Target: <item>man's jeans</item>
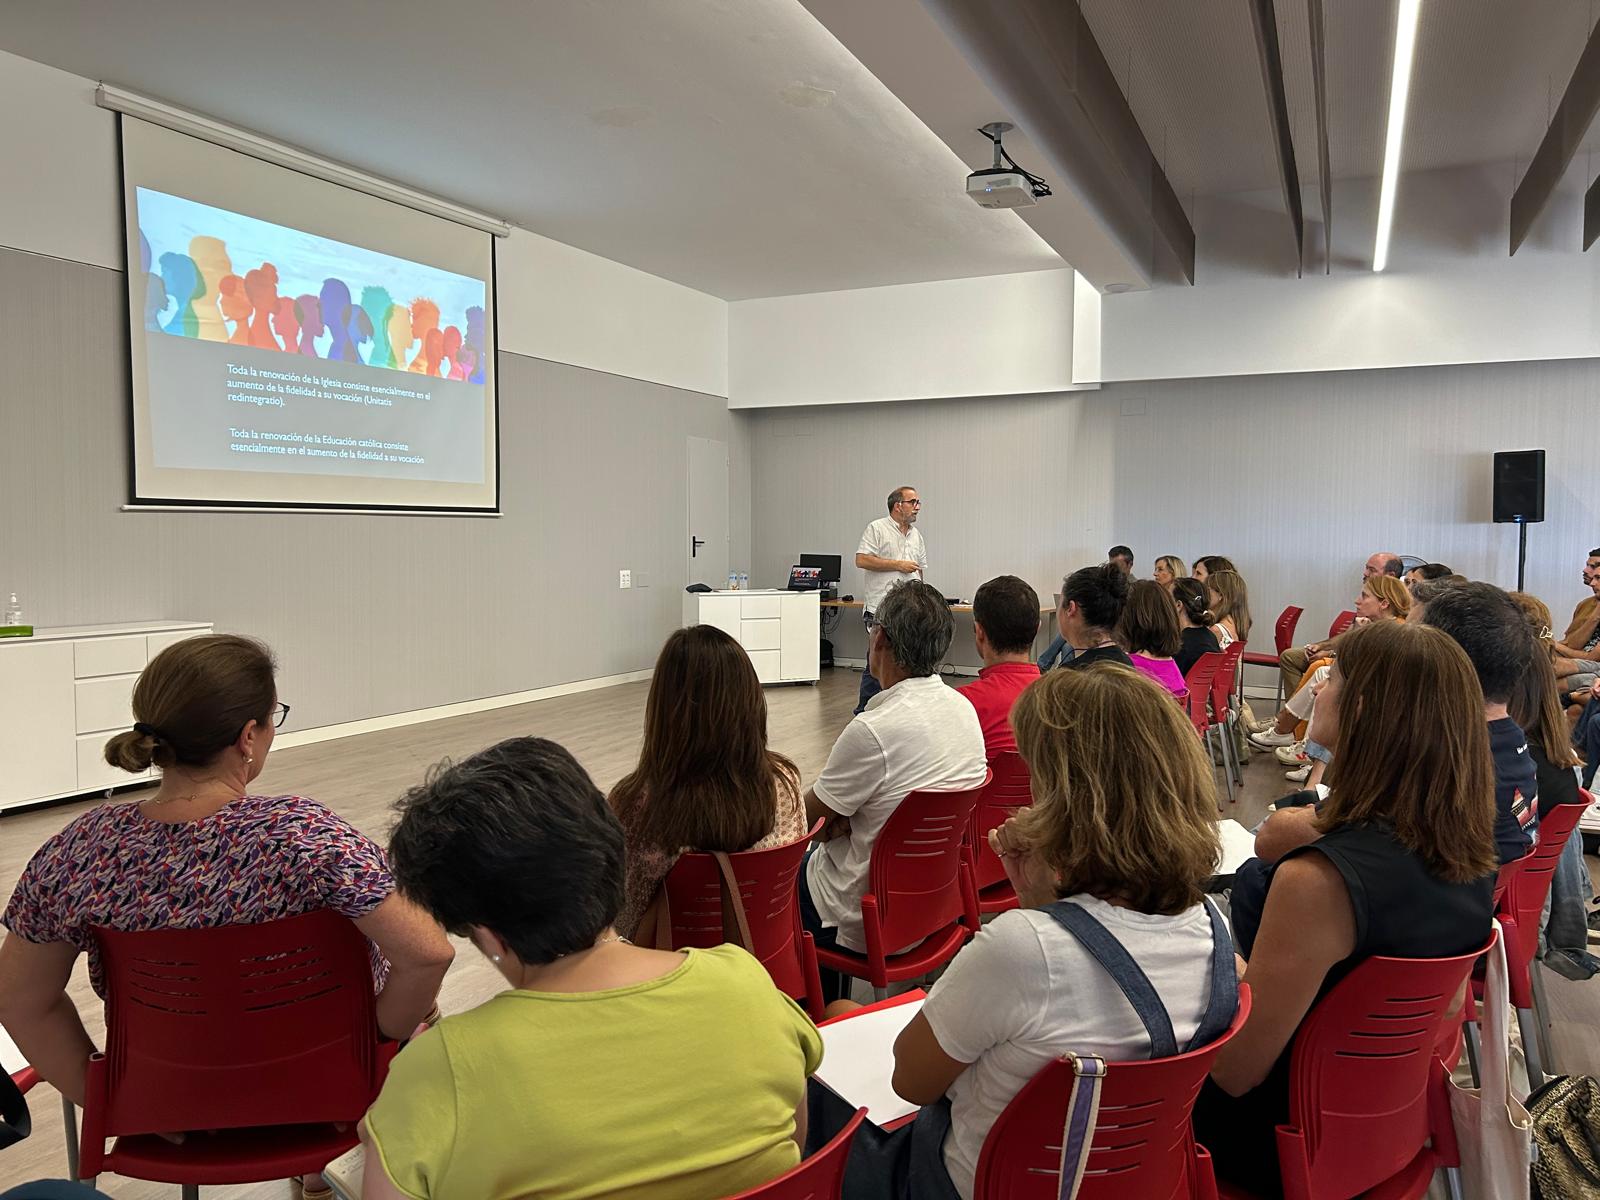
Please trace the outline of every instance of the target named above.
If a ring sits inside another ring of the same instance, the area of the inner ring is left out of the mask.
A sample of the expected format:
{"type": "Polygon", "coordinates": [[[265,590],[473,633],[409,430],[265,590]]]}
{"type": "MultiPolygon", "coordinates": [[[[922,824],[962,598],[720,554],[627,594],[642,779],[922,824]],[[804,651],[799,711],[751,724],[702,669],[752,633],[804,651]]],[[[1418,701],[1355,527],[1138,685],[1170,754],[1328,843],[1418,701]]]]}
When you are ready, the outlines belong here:
{"type": "Polygon", "coordinates": [[[1058,634],[1052,641],[1037,663],[1041,673],[1048,671],[1057,665],[1064,667],[1070,663],[1075,656],[1075,650],[1067,644],[1065,638],[1058,634]]]}
{"type": "Polygon", "coordinates": [[[868,634],[868,662],[863,668],[857,705],[853,712],[859,715],[871,699],[882,690],[880,682],[871,674],[870,661],[870,634],[874,613],[864,611],[864,621],[868,634]]]}

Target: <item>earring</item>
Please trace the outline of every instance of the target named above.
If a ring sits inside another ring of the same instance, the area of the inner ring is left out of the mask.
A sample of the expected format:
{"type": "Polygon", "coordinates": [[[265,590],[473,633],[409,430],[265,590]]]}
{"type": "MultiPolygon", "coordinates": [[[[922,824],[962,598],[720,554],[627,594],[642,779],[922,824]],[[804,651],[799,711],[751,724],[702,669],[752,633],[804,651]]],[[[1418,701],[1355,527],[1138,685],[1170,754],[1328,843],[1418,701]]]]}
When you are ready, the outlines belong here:
{"type": "Polygon", "coordinates": [[[491,954],[489,957],[491,962],[498,965],[501,961],[501,956],[496,954],[491,954]]]}
{"type": "Polygon", "coordinates": [[[246,765],[253,765],[253,756],[247,756],[246,761],[246,765]]]}

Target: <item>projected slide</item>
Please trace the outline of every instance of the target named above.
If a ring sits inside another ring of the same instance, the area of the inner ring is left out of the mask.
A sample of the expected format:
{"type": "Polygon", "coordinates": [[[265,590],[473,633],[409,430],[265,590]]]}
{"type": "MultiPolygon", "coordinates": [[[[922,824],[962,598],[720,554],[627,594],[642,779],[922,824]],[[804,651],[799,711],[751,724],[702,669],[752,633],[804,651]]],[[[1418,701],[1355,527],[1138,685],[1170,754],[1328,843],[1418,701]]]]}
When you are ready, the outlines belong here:
{"type": "Polygon", "coordinates": [[[144,290],[143,314],[156,465],[173,468],[361,475],[479,483],[484,474],[485,282],[138,186],[135,190],[144,290]]]}

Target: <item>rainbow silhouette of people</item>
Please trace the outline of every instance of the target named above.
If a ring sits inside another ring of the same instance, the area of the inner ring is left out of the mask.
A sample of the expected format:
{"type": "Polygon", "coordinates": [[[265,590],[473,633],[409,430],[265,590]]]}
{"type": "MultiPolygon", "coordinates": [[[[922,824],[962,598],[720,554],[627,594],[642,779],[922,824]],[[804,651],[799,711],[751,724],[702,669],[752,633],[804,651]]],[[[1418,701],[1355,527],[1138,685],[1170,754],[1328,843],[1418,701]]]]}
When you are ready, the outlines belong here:
{"type": "Polygon", "coordinates": [[[206,291],[195,262],[187,255],[169,252],[162,254],[158,262],[165,292],[176,302],[177,308],[174,314],[162,328],[165,333],[188,337],[198,337],[199,320],[193,305],[206,291]]]}
{"type": "Polygon", "coordinates": [[[386,288],[379,286],[365,286],[361,292],[360,307],[366,315],[373,339],[373,344],[368,354],[367,361],[369,365],[379,367],[392,367],[396,366],[394,352],[390,344],[387,329],[387,314],[394,301],[386,288]]]}
{"type": "Polygon", "coordinates": [[[481,384],[485,383],[485,313],[483,307],[474,305],[466,309],[467,331],[464,345],[473,351],[474,368],[468,376],[469,382],[481,384]]]}
{"type": "Polygon", "coordinates": [[[407,369],[411,372],[432,373],[437,369],[438,358],[442,353],[442,334],[438,350],[434,355],[431,370],[428,358],[428,336],[430,332],[437,332],[440,314],[437,303],[427,298],[418,297],[412,301],[410,312],[412,333],[419,343],[418,353],[411,359],[407,369]]]}
{"type": "Polygon", "coordinates": [[[363,362],[359,347],[373,340],[373,327],[369,316],[362,306],[352,304],[349,309],[349,316],[347,328],[347,335],[355,355],[354,361],[363,362]]]}
{"type": "Polygon", "coordinates": [[[297,309],[297,301],[287,296],[279,298],[272,314],[272,327],[277,338],[281,340],[283,349],[291,353],[298,352],[299,347],[300,325],[297,309]]]}
{"type": "Polygon", "coordinates": [[[324,333],[325,327],[321,314],[320,302],[317,297],[309,294],[304,294],[294,299],[295,315],[301,328],[300,354],[315,357],[319,355],[314,340],[324,333]]]}
{"type": "Polygon", "coordinates": [[[223,279],[233,275],[233,268],[225,243],[219,238],[207,236],[195,236],[189,244],[189,256],[196,266],[204,291],[194,304],[198,322],[196,336],[204,340],[223,342],[230,340],[220,309],[220,287],[223,279]]]}
{"type": "Polygon", "coordinates": [[[349,337],[349,310],[351,306],[351,296],[348,286],[339,278],[327,278],[320,289],[321,314],[325,325],[332,339],[324,357],[331,361],[360,361],[349,337]]]}
{"type": "Polygon", "coordinates": [[[153,253],[147,239],[141,230],[140,237],[140,268],[145,280],[142,307],[144,326],[147,331],[160,332],[159,318],[169,302],[165,283],[160,276],[151,272],[153,253]]]}
{"type": "Polygon", "coordinates": [[[440,372],[448,379],[464,379],[458,361],[459,354],[464,338],[458,326],[452,325],[445,329],[443,341],[443,361],[440,372]]]}
{"type": "Polygon", "coordinates": [[[230,344],[250,345],[249,319],[252,311],[252,306],[246,292],[245,280],[236,275],[227,275],[218,284],[220,309],[223,320],[235,322],[232,335],[227,339],[230,344]]]}
{"type": "Polygon", "coordinates": [[[392,304],[387,311],[384,323],[386,333],[391,350],[393,365],[398,368],[404,366],[406,361],[405,357],[414,339],[411,314],[407,307],[397,304],[392,304]]]}
{"type": "Polygon", "coordinates": [[[252,310],[249,326],[249,344],[258,348],[277,350],[283,349],[274,337],[270,325],[271,318],[278,305],[278,271],[272,263],[263,263],[261,267],[248,271],[244,278],[245,294],[252,310]]]}

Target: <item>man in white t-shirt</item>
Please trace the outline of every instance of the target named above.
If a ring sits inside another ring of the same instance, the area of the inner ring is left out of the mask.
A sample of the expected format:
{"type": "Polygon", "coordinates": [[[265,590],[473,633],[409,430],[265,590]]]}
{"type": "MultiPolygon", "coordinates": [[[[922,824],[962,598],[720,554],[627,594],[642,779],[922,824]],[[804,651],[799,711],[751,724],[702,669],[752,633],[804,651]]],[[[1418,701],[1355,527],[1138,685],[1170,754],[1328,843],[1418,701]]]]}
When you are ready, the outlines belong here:
{"type": "Polygon", "coordinates": [[[954,622],[942,594],[924,582],[911,581],[895,585],[883,599],[868,635],[869,661],[883,687],[840,734],[821,774],[805,795],[808,822],[825,819],[824,840],[807,858],[800,882],[801,920],[820,943],[865,953],[860,901],[867,890],[872,847],[890,815],[913,789],[958,790],[982,785],[987,768],[983,735],[974,707],[960,693],[946,686],[937,671],[953,636],[954,622]]]}
{"type": "MultiPolygon", "coordinates": [[[[890,493],[887,500],[888,516],[872,521],[864,530],[855,558],[855,565],[866,573],[863,600],[864,621],[869,630],[879,605],[891,587],[900,582],[913,579],[926,579],[927,557],[922,535],[915,525],[920,509],[920,500],[914,487],[903,486],[890,493]]],[[[868,662],[861,681],[856,714],[860,714],[882,686],[868,662]]]]}

